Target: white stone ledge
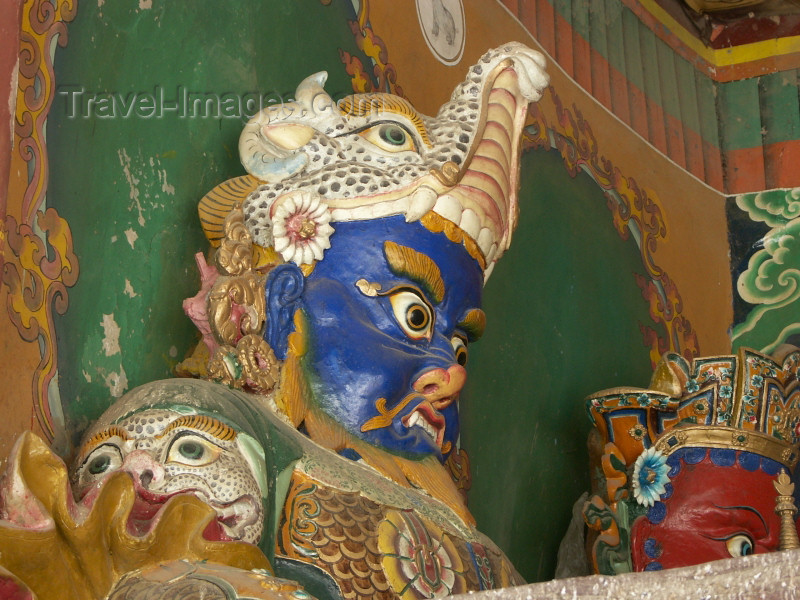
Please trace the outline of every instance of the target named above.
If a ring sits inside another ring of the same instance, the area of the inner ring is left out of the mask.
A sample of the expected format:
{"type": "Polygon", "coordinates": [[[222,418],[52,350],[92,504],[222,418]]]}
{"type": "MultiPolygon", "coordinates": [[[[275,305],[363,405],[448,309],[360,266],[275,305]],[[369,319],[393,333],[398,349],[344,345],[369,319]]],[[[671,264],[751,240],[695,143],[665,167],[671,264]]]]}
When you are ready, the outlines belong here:
{"type": "Polygon", "coordinates": [[[703,599],[738,600],[749,599],[788,600],[800,598],[800,550],[787,551],[722,560],[686,568],[613,576],[592,576],[555,580],[512,588],[459,595],[450,597],[474,600],[555,600],[559,599],[664,600],[703,599]]]}

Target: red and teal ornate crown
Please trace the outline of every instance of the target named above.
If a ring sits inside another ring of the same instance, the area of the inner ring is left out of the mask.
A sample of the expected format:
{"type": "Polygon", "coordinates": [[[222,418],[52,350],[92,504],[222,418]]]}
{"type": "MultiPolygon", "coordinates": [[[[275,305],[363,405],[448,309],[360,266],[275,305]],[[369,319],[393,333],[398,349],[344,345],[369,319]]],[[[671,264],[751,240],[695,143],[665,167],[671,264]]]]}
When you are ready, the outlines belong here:
{"type": "Polygon", "coordinates": [[[605,443],[612,443],[620,450],[627,466],[631,466],[643,452],[652,447],[666,456],[684,447],[723,448],[753,452],[777,461],[792,470],[799,459],[798,444],[800,440],[800,384],[797,377],[800,364],[800,349],[793,349],[780,359],[767,356],[743,347],[734,355],[698,358],[689,361],[674,353],[665,354],[655,371],[649,389],[629,388],[615,388],[595,393],[586,399],[590,417],[605,443]]]}

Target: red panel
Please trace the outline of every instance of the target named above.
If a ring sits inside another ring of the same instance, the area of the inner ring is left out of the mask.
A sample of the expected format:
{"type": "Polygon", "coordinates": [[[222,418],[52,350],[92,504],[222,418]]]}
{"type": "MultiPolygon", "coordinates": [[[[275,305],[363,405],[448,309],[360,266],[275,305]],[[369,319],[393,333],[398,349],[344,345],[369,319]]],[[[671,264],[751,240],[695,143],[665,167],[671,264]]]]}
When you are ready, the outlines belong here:
{"type": "Polygon", "coordinates": [[[569,22],[560,15],[556,13],[555,18],[556,48],[555,57],[559,64],[567,73],[571,77],[575,78],[573,64],[574,64],[572,28],[569,22]]]}
{"type": "Polygon", "coordinates": [[[609,65],[607,61],[600,53],[591,48],[591,60],[592,70],[591,77],[592,83],[591,92],[595,99],[602,103],[606,107],[610,110],[612,109],[609,68],[609,65]]]}
{"type": "Polygon", "coordinates": [[[763,148],[759,146],[755,148],[738,149],[727,151],[725,157],[725,192],[731,194],[760,191],[767,189],[765,173],[763,148]]]}
{"type": "Polygon", "coordinates": [[[768,145],[764,147],[766,182],[766,188],[787,187],[796,187],[800,186],[800,149],[800,140],[791,140],[768,145]]]}
{"type": "Polygon", "coordinates": [[[648,136],[646,137],[652,145],[666,155],[668,155],[667,137],[665,125],[665,116],[662,107],[649,98],[645,97],[648,122],[648,136]]]}
{"type": "Polygon", "coordinates": [[[574,73],[573,77],[578,84],[585,90],[591,93],[592,87],[592,77],[591,73],[592,65],[591,49],[589,43],[573,30],[572,35],[574,48],[573,49],[574,54],[573,57],[574,73]]]}
{"type": "Polygon", "coordinates": [[[701,180],[705,180],[705,170],[702,143],[702,139],[699,133],[687,128],[684,131],[685,152],[686,160],[686,169],[701,180]]]}
{"type": "Polygon", "coordinates": [[[628,81],[628,89],[630,105],[630,124],[633,129],[646,140],[649,140],[649,127],[647,109],[647,104],[644,92],[636,86],[628,81]]]}
{"type": "Polygon", "coordinates": [[[518,15],[519,10],[518,9],[518,0],[501,0],[502,4],[504,4],[513,14],[518,15]]]}
{"type": "Polygon", "coordinates": [[[611,103],[614,114],[626,123],[632,125],[628,91],[628,82],[625,76],[609,64],[610,80],[611,103]]]}
{"type": "Polygon", "coordinates": [[[671,115],[666,115],[666,124],[667,146],[670,158],[677,164],[686,169],[686,151],[684,141],[684,136],[683,123],[671,115]]]}
{"type": "Polygon", "coordinates": [[[722,162],[720,149],[707,141],[703,140],[702,145],[703,159],[705,170],[705,180],[708,185],[717,190],[724,191],[724,187],[722,162]]]}
{"type": "MultiPolygon", "coordinates": [[[[555,15],[553,6],[546,0],[537,0],[535,9],[536,33],[537,40],[551,56],[555,56],[556,52],[555,23],[555,15]]],[[[523,15],[532,10],[531,3],[527,2],[522,2],[520,9],[523,15]]]]}

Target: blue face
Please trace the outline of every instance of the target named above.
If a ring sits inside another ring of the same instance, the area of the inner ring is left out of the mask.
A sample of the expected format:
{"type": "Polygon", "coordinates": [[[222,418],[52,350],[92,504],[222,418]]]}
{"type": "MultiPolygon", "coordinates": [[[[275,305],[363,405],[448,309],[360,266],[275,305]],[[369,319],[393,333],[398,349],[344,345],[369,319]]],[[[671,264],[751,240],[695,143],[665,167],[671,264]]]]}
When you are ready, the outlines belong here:
{"type": "Polygon", "coordinates": [[[482,333],[483,313],[479,311],[483,280],[481,268],[462,246],[448,240],[444,234],[433,234],[418,223],[406,223],[402,217],[391,217],[368,222],[340,222],[331,238],[332,246],[306,280],[301,305],[308,322],[309,350],[302,363],[317,405],[357,437],[393,452],[412,456],[439,455],[443,458],[453,449],[459,433],[458,396],[466,378],[467,344],[482,333]]]}

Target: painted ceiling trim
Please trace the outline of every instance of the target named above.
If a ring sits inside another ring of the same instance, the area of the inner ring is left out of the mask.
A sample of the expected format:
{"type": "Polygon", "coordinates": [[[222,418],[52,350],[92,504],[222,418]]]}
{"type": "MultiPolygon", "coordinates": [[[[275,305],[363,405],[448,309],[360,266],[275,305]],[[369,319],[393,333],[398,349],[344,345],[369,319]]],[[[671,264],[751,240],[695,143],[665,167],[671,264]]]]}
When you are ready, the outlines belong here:
{"type": "Polygon", "coordinates": [[[628,0],[612,0],[590,4],[577,0],[504,0],[504,4],[568,75],[605,107],[651,145],[688,172],[721,193],[730,195],[779,188],[800,186],[800,171],[796,167],[800,152],[800,104],[797,93],[800,69],[792,69],[725,83],[715,81],[653,33],[627,5],[628,0]]]}
{"type": "Polygon", "coordinates": [[[654,0],[620,0],[623,4],[636,14],[658,37],[714,80],[720,82],[727,82],[800,67],[800,36],[795,35],[764,40],[719,49],[706,46],[703,42],[674,18],[654,0]]]}

